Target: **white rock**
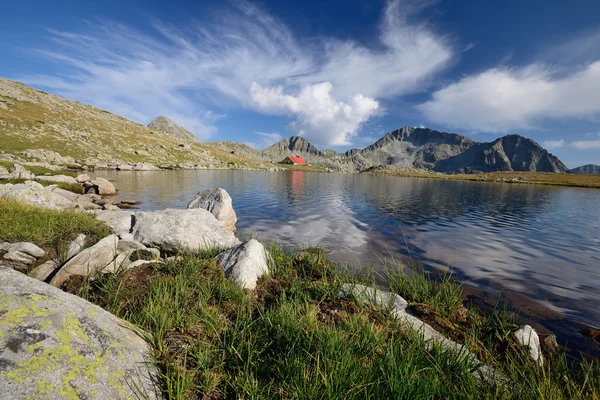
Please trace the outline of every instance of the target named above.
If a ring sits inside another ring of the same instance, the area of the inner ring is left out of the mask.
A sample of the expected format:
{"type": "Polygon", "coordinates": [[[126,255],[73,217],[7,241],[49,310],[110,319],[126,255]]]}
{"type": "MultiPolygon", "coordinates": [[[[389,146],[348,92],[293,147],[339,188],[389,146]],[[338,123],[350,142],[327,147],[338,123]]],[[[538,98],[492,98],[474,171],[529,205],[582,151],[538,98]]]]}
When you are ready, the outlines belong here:
{"type": "Polygon", "coordinates": [[[83,183],[89,181],[90,179],[89,175],[85,174],[80,174],[74,179],[79,183],[83,183]]]}
{"type": "Polygon", "coordinates": [[[45,251],[39,247],[32,243],[28,242],[18,242],[10,245],[7,252],[13,252],[17,251],[20,252],[25,253],[35,258],[39,258],[45,256],[45,251]]]}
{"type": "Polygon", "coordinates": [[[66,190],[62,189],[58,187],[52,188],[52,192],[61,196],[72,202],[73,202],[77,201],[80,196],[79,194],[66,190]]]}
{"type": "Polygon", "coordinates": [[[86,238],[86,234],[79,234],[69,245],[66,255],[66,260],[70,259],[81,252],[85,247],[86,238]]]}
{"type": "Polygon", "coordinates": [[[36,176],[35,179],[39,181],[57,182],[60,183],[76,184],[78,183],[75,178],[65,175],[52,175],[48,176],[36,176]]]}
{"type": "Polygon", "coordinates": [[[196,209],[182,210],[169,209],[153,212],[136,212],[132,232],[137,241],[149,247],[155,247],[168,252],[176,252],[180,250],[191,252],[205,249],[222,248],[231,248],[241,243],[231,231],[227,230],[211,213],[203,209],[196,209]]]}
{"type": "Polygon", "coordinates": [[[74,207],[72,202],[60,195],[53,192],[54,187],[44,187],[39,183],[32,181],[26,181],[25,183],[17,184],[10,184],[0,185],[0,197],[4,198],[8,198],[33,204],[42,207],[52,209],[65,209],[74,207]]]}
{"type": "Polygon", "coordinates": [[[73,398],[107,400],[112,399],[157,399],[162,397],[155,383],[158,373],[151,359],[152,350],[137,328],[102,309],[78,297],[9,269],[0,268],[0,297],[2,301],[2,312],[7,315],[15,314],[17,318],[5,318],[0,325],[0,343],[2,366],[0,374],[0,397],[8,399],[42,398],[47,399],[73,398]]]}
{"type": "Polygon", "coordinates": [[[96,218],[112,228],[115,233],[120,236],[130,233],[134,223],[135,213],[130,211],[101,211],[96,214],[96,218]]]}
{"type": "Polygon", "coordinates": [[[117,255],[117,249],[119,238],[115,235],[109,235],[101,240],[93,246],[82,251],[66,263],[51,280],[50,284],[56,287],[60,287],[72,276],[76,275],[86,277],[91,276],[105,268],[114,260],[117,255]]]}
{"type": "Polygon", "coordinates": [[[44,281],[56,270],[59,266],[57,262],[53,260],[49,260],[33,269],[28,275],[32,278],[44,281]]]}
{"type": "Polygon", "coordinates": [[[8,170],[5,167],[1,166],[0,167],[0,179],[5,179],[9,174],[8,170]]]}
{"type": "Polygon", "coordinates": [[[234,281],[244,288],[252,290],[255,289],[258,279],[268,272],[268,255],[262,244],[254,239],[252,239],[247,242],[239,245],[229,250],[218,255],[216,259],[219,266],[224,269],[226,276],[234,281]]]}
{"type": "Polygon", "coordinates": [[[541,365],[543,364],[543,357],[541,349],[539,337],[535,330],[529,325],[525,325],[513,333],[516,340],[520,345],[529,349],[529,354],[531,359],[537,362],[541,365]]]}
{"type": "Polygon", "coordinates": [[[237,217],[232,205],[232,200],[228,193],[223,188],[218,188],[216,189],[208,189],[198,192],[192,201],[188,204],[188,209],[192,209],[201,208],[209,211],[228,229],[234,232],[236,231],[235,224],[237,221],[237,217]]]}

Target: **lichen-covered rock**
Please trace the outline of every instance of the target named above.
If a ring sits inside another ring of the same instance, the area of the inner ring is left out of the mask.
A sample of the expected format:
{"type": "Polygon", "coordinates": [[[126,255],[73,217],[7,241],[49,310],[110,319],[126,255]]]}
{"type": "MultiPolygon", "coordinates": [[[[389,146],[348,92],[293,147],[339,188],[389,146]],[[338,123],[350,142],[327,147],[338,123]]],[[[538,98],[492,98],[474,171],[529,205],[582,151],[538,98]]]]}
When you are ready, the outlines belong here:
{"type": "Polygon", "coordinates": [[[167,209],[162,211],[144,212],[136,212],[132,230],[135,240],[149,247],[155,247],[166,252],[176,252],[180,250],[191,252],[205,249],[224,248],[231,248],[241,243],[231,231],[227,230],[211,213],[203,209],[191,209],[185,210],[167,209]]]}
{"type": "Polygon", "coordinates": [[[5,268],[0,268],[0,370],[0,397],[10,399],[58,399],[160,399],[155,383],[157,372],[150,361],[150,349],[148,345],[131,325],[89,302],[19,273],[5,268]]]}
{"type": "Polygon", "coordinates": [[[528,348],[530,358],[534,361],[538,362],[541,366],[543,363],[543,358],[540,343],[539,337],[535,330],[529,325],[525,325],[513,333],[514,337],[519,344],[524,347],[528,348]]]}
{"type": "Polygon", "coordinates": [[[202,208],[211,212],[217,220],[221,221],[226,228],[234,232],[236,231],[235,224],[237,221],[237,217],[232,205],[232,200],[227,191],[221,188],[203,190],[196,194],[195,198],[188,204],[188,209],[202,208]]]}
{"type": "Polygon", "coordinates": [[[19,184],[8,184],[0,185],[0,197],[4,198],[8,198],[29,203],[46,208],[53,209],[65,209],[74,207],[73,203],[64,197],[53,192],[54,187],[44,187],[37,182],[31,181],[27,181],[19,184]]]}
{"type": "Polygon", "coordinates": [[[262,244],[254,239],[252,239],[247,242],[239,245],[227,251],[220,254],[216,257],[217,264],[224,269],[226,276],[237,283],[244,288],[252,290],[255,289],[258,279],[268,272],[268,255],[262,244]]]}
{"type": "Polygon", "coordinates": [[[67,262],[56,274],[49,283],[52,285],[59,288],[69,279],[73,276],[81,276],[86,277],[91,276],[103,270],[113,262],[118,253],[117,248],[119,240],[116,235],[109,235],[94,245],[82,251],[67,262]]]}
{"type": "Polygon", "coordinates": [[[84,193],[94,193],[100,195],[107,196],[116,195],[117,191],[113,184],[105,178],[98,177],[90,181],[84,183],[84,193]]]}

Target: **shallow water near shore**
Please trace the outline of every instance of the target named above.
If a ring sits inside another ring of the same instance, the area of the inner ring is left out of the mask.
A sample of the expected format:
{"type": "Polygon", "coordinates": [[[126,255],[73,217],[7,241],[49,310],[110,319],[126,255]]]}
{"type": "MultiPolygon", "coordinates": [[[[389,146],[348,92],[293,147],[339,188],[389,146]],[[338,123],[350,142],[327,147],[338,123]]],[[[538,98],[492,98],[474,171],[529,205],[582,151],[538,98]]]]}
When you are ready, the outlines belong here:
{"type": "Polygon", "coordinates": [[[238,218],[238,235],[277,240],[290,246],[322,246],[330,250],[330,258],[355,265],[381,267],[382,259],[391,257],[400,258],[409,255],[421,258],[427,266],[441,270],[451,269],[456,278],[492,296],[496,296],[501,288],[515,298],[532,299],[546,311],[537,316],[534,310],[527,314],[549,330],[561,330],[560,334],[572,343],[579,342],[578,348],[590,349],[576,331],[579,326],[600,326],[600,190],[501,183],[489,183],[349,174],[314,173],[297,171],[269,172],[219,170],[213,171],[176,171],[140,172],[98,171],[95,175],[112,180],[121,191],[115,200],[139,200],[139,210],[184,208],[200,189],[222,187],[231,195],[238,218]]]}

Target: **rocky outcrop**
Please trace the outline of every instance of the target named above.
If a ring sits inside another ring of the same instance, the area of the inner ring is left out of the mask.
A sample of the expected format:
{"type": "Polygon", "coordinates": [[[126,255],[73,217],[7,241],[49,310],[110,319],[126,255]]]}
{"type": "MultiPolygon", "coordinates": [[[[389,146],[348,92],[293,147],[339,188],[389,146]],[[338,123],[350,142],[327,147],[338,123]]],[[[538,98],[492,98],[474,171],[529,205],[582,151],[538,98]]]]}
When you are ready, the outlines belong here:
{"type": "Polygon", "coordinates": [[[216,258],[217,264],[224,270],[227,277],[238,284],[243,288],[252,290],[255,289],[258,279],[268,272],[268,255],[262,244],[254,239],[248,241],[220,254],[216,258]]]}
{"type": "Polygon", "coordinates": [[[135,213],[128,211],[101,211],[96,214],[96,218],[103,222],[107,225],[112,228],[114,233],[121,237],[126,234],[130,234],[135,221],[135,213]]]}
{"type": "Polygon", "coordinates": [[[191,141],[199,141],[193,134],[184,128],[176,124],[167,118],[163,116],[159,116],[152,121],[148,124],[148,128],[157,131],[163,132],[168,134],[178,139],[190,140],[191,141]]]}
{"type": "Polygon", "coordinates": [[[191,209],[185,210],[168,209],[159,211],[135,213],[134,222],[131,232],[136,240],[147,246],[158,248],[166,252],[174,253],[180,250],[188,252],[194,252],[200,250],[219,248],[230,248],[240,244],[239,240],[214,217],[209,211],[202,209],[191,209]]]}
{"type": "Polygon", "coordinates": [[[80,174],[75,178],[78,183],[84,183],[91,180],[91,178],[86,174],[80,174]]]}
{"type": "Polygon", "coordinates": [[[158,371],[153,367],[150,348],[136,328],[102,309],[76,296],[64,292],[44,283],[9,269],[0,268],[0,360],[0,397],[11,399],[37,398],[42,399],[70,398],[77,399],[159,399],[160,395],[156,385],[158,371]]]}
{"type": "Polygon", "coordinates": [[[25,168],[19,164],[13,164],[13,165],[10,172],[6,177],[6,179],[20,179],[31,180],[35,178],[35,175],[25,168]]]}
{"type": "Polygon", "coordinates": [[[439,162],[435,165],[434,170],[438,172],[458,172],[462,173],[483,172],[505,171],[548,172],[564,173],[568,171],[567,167],[557,158],[548,152],[532,140],[516,135],[507,135],[492,142],[475,144],[462,153],[439,162]]]}
{"type": "Polygon", "coordinates": [[[109,196],[116,195],[117,191],[115,187],[111,182],[104,178],[98,177],[94,179],[84,183],[83,186],[84,193],[92,193],[104,196],[109,196]]]}
{"type": "Polygon", "coordinates": [[[219,188],[215,189],[208,189],[200,191],[189,204],[187,208],[190,209],[194,209],[199,208],[207,210],[213,214],[217,220],[221,221],[225,227],[233,232],[236,232],[235,224],[237,221],[237,217],[232,205],[232,200],[228,193],[223,188],[219,188]]]}
{"type": "Polygon", "coordinates": [[[600,174],[600,165],[588,164],[583,166],[582,166],[569,170],[570,173],[581,174],[600,174]]]}
{"type": "Polygon", "coordinates": [[[51,209],[66,209],[74,207],[73,203],[66,198],[58,194],[53,192],[54,187],[51,186],[47,187],[42,186],[41,184],[33,181],[27,181],[20,184],[10,184],[0,185],[0,197],[12,199],[51,209]]]}
{"type": "Polygon", "coordinates": [[[529,325],[524,325],[513,333],[514,338],[520,345],[528,349],[530,358],[534,361],[541,365],[543,364],[543,359],[539,337],[535,330],[529,325]]]}
{"type": "Polygon", "coordinates": [[[37,260],[45,255],[45,251],[32,243],[24,242],[12,243],[14,244],[6,243],[0,243],[0,251],[6,252],[0,259],[0,266],[12,268],[21,272],[25,272],[30,265],[34,264],[37,260]]]}

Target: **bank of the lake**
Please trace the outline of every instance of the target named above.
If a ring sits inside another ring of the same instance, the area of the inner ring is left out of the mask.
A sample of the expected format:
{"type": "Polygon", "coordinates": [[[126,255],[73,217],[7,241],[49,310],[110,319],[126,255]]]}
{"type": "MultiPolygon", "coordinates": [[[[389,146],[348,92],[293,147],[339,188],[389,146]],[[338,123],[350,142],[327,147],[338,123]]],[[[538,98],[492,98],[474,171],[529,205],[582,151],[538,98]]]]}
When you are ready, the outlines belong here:
{"type": "MultiPolygon", "coordinates": [[[[61,287],[136,325],[151,348],[151,365],[155,366],[158,388],[164,398],[294,398],[301,394],[305,398],[525,398],[540,399],[599,398],[600,372],[594,363],[573,363],[545,337],[530,342],[533,331],[521,327],[517,317],[508,315],[501,307],[486,313],[461,300],[461,287],[448,278],[427,274],[417,262],[410,270],[397,263],[389,264],[383,276],[371,270],[353,271],[327,259],[324,251],[313,248],[305,251],[267,242],[268,268],[252,288],[245,289],[221,267],[223,247],[181,252],[171,247],[160,248],[160,258],[136,266],[88,276],[77,285],[68,284],[61,287]],[[377,288],[376,282],[383,283],[389,292],[377,288]]],[[[10,200],[0,201],[1,235],[44,247],[49,252],[66,247],[74,235],[87,234],[90,251],[105,242],[102,225],[91,214],[73,211],[45,210],[10,200]],[[31,226],[37,215],[45,222],[31,226]]],[[[51,386],[52,370],[33,369],[33,364],[6,364],[7,372],[0,371],[0,388],[9,381],[9,394],[22,387],[14,372],[27,375],[38,395],[52,396],[56,392],[87,395],[87,385],[102,382],[103,369],[81,358],[67,362],[77,386],[63,380],[60,388],[51,386]],[[36,379],[43,373],[44,381],[36,379]]],[[[23,327],[18,322],[59,312],[63,299],[53,292],[41,290],[46,283],[18,283],[32,288],[37,297],[25,309],[9,307],[13,298],[2,293],[0,306],[9,308],[0,314],[0,343],[23,327]],[[45,311],[38,308],[41,300],[45,311]]],[[[58,338],[88,349],[100,333],[88,331],[89,315],[69,314],[77,319],[69,322],[74,338],[57,331],[58,338]]],[[[132,247],[134,238],[125,238],[120,211],[108,212],[120,220],[108,219],[123,239],[115,239],[115,250],[132,247]]],[[[162,243],[178,230],[168,213],[159,210],[162,243]]],[[[34,357],[60,363],[55,349],[34,357]]],[[[153,213],[140,213],[132,224],[142,224],[153,213]]],[[[50,339],[53,326],[46,323],[36,335],[46,332],[50,339]]],[[[186,221],[206,214],[190,211],[186,221]]],[[[22,281],[0,269],[12,281],[22,281]]],[[[117,336],[113,345],[119,347],[117,336]]]]}

